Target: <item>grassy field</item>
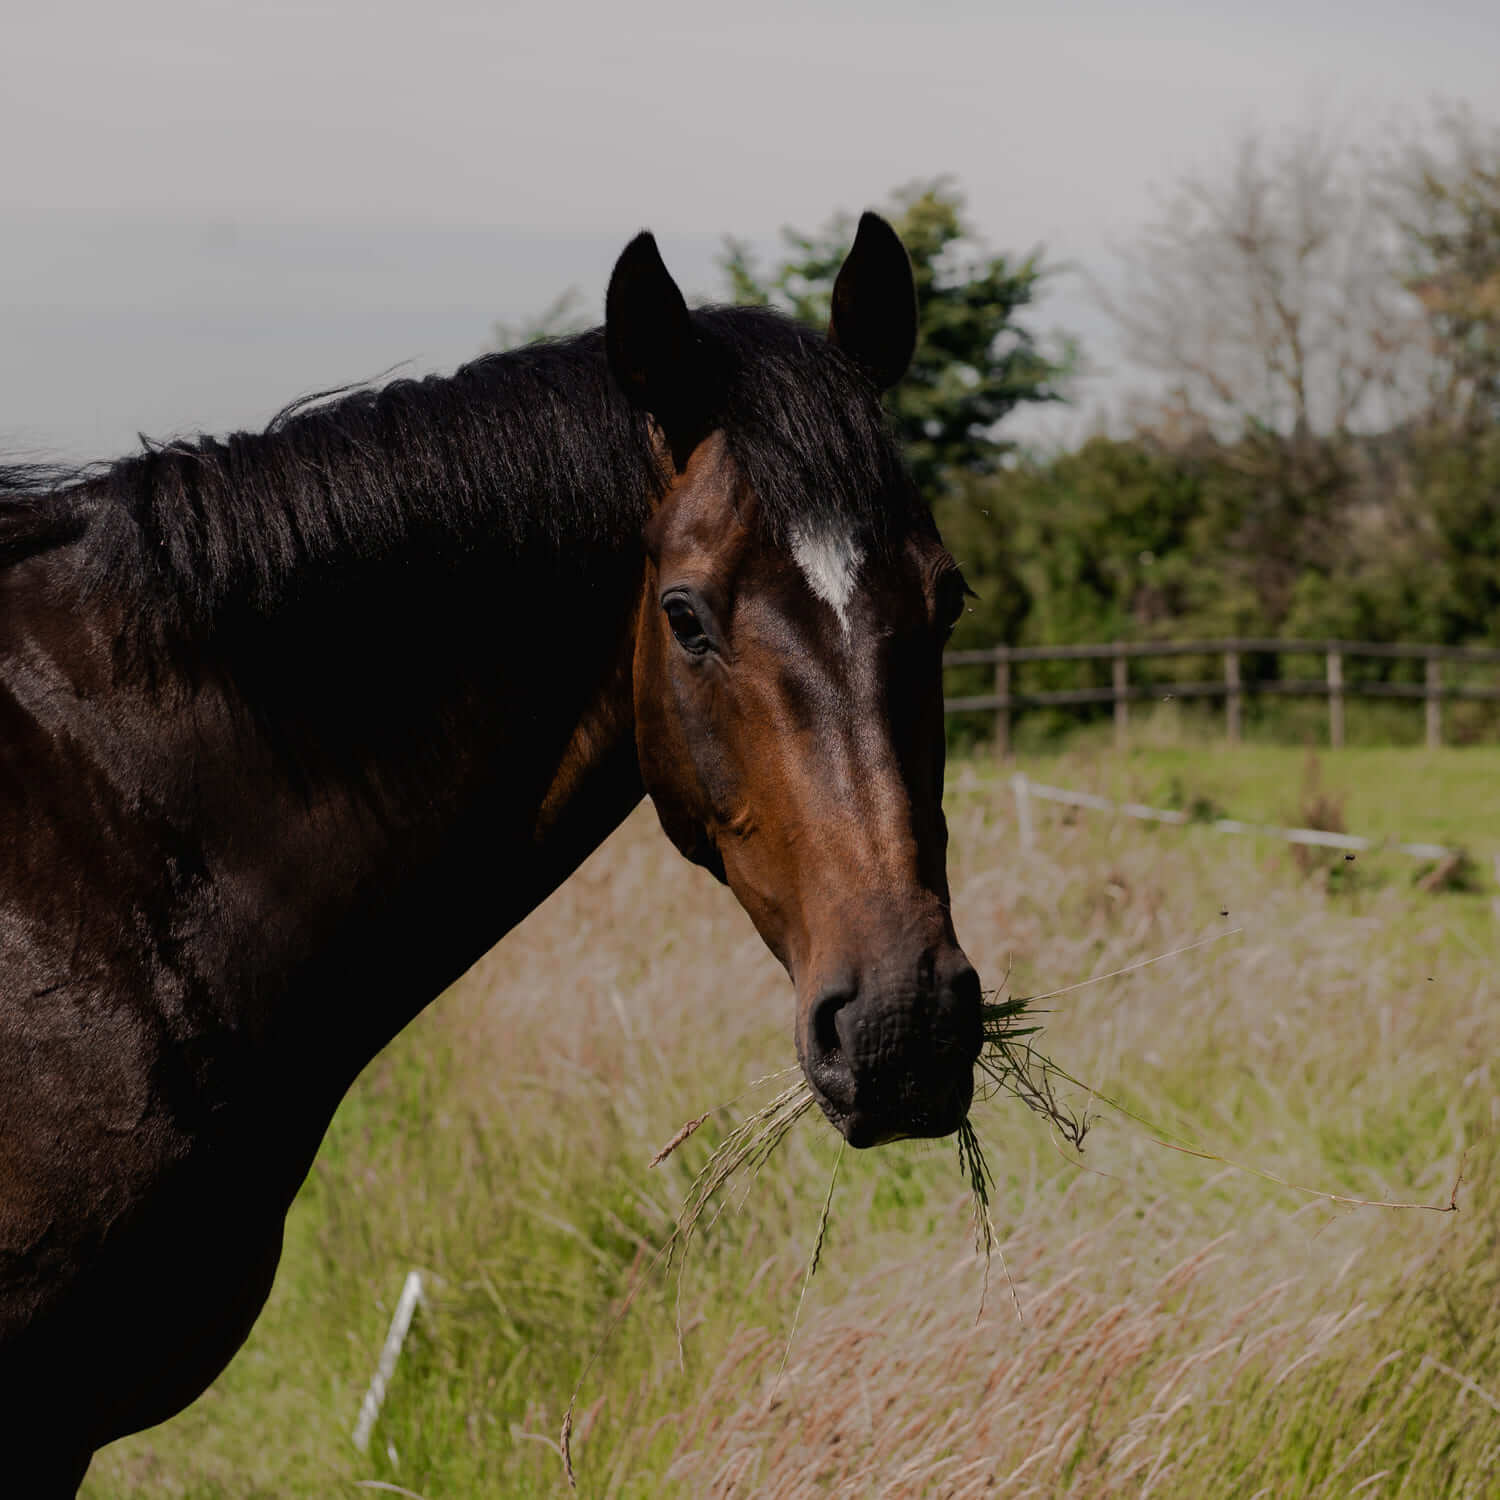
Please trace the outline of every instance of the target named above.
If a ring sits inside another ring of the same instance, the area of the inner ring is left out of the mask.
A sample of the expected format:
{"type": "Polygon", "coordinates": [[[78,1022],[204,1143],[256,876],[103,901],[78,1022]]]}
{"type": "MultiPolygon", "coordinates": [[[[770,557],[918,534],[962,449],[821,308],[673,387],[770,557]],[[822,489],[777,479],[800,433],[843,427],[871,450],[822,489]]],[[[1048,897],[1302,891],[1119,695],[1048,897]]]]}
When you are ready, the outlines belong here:
{"type": "Polygon", "coordinates": [[[977,1104],[974,1117],[997,1178],[992,1214],[1004,1252],[984,1286],[952,1142],[844,1154],[820,1267],[786,1348],[837,1145],[813,1115],[699,1239],[680,1283],[648,1268],[691,1176],[737,1113],[720,1113],[659,1169],[645,1163],[679,1125],[791,1060],[789,988],[730,896],[671,852],[644,808],[562,891],[379,1058],[346,1101],[293,1213],[277,1289],[250,1342],[212,1391],[175,1421],[100,1454],[83,1493],[104,1497],[522,1496],[566,1493],[555,1440],[575,1381],[629,1292],[637,1298],[582,1385],[574,1446],[581,1493],[595,1495],[1489,1496],[1500,1472],[1500,1176],[1497,1172],[1500,914],[1486,856],[1500,846],[1500,752],[1353,752],[1319,756],[1315,784],[1302,752],[1161,749],[1022,762],[1039,780],[1289,822],[1310,795],[1339,803],[1350,832],[1465,843],[1480,856],[1474,889],[1428,893],[1413,887],[1414,861],[1361,855],[1357,874],[1269,842],[1040,809],[1036,849],[1018,850],[1005,768],[957,765],[949,786],[959,938],[992,985],[1041,994],[1230,929],[1223,941],[1047,1001],[1045,1049],[1078,1077],[1175,1135],[1294,1183],[1349,1197],[1445,1206],[1464,1162],[1457,1212],[1345,1206],[1167,1146],[1103,1105],[1080,1158],[1013,1100],[977,1104]],[[348,1438],[403,1278],[415,1266],[432,1278],[366,1457],[348,1438]]]}

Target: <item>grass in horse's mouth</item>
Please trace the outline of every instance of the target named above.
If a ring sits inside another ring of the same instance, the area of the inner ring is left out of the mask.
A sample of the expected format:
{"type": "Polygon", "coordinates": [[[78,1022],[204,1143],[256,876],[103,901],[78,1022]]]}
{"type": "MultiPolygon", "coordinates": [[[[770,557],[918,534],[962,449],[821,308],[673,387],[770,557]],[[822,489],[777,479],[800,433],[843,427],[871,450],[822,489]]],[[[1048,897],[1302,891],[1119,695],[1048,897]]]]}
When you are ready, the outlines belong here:
{"type": "MultiPolygon", "coordinates": [[[[1044,1118],[1075,1148],[1081,1148],[1090,1124],[1086,1110],[1079,1114],[1057,1097],[1054,1080],[1068,1078],[1055,1064],[1035,1047],[1034,1039],[1043,1028],[1031,1022],[1036,997],[991,998],[981,1003],[982,1045],[977,1064],[976,1097],[983,1100],[1008,1092],[1044,1118]]],[[[964,1130],[959,1130],[962,1150],[964,1130]]]]}
{"type": "MultiPolygon", "coordinates": [[[[815,1101],[810,1087],[800,1077],[733,1128],[694,1178],[679,1213],[670,1248],[668,1263],[684,1254],[700,1220],[722,1188],[741,1171],[749,1171],[744,1191],[748,1192],[754,1178],[798,1120],[811,1109],[815,1101]]],[[[658,1166],[710,1117],[712,1110],[686,1123],[647,1165],[658,1166]]],[[[793,1065],[757,1082],[779,1081],[799,1070],[793,1065]]],[[[715,1216],[723,1211],[726,1202],[721,1202],[715,1216]]]]}
{"type": "MultiPolygon", "coordinates": [[[[999,998],[993,991],[981,1009],[983,1044],[977,1063],[976,1099],[983,1101],[1008,1093],[1045,1118],[1069,1144],[1080,1149],[1089,1127],[1088,1111],[1076,1112],[1058,1097],[1054,1083],[1059,1079],[1073,1081],[1035,1047],[1041,1027],[1030,1023],[1032,997],[999,998]]],[[[815,1101],[809,1085],[799,1077],[730,1131],[696,1176],[685,1197],[667,1251],[668,1265],[684,1256],[705,1212],[736,1175],[749,1173],[738,1201],[742,1202],[758,1172],[815,1101]]],[[[966,1118],[957,1132],[959,1166],[971,1190],[976,1251],[985,1255],[986,1270],[997,1243],[989,1211],[993,1179],[971,1117],[966,1118]]],[[[652,1168],[666,1159],[710,1118],[712,1110],[686,1123],[648,1163],[652,1168]]],[[[829,1216],[826,1203],[809,1264],[809,1279],[817,1264],[829,1216]]],[[[779,1081],[797,1070],[790,1067],[757,1082],[779,1081]]],[[[715,1219],[727,1205],[727,1195],[715,1211],[715,1219]]]]}
{"type": "MultiPolygon", "coordinates": [[[[1147,967],[1237,933],[1237,928],[1040,995],[1021,997],[1006,996],[1004,988],[988,992],[981,1005],[982,1046],[978,1057],[975,1096],[981,1103],[1001,1094],[1010,1094],[1043,1118],[1072,1147],[1080,1150],[1091,1123],[1087,1107],[1077,1112],[1060,1098],[1055,1085],[1060,1082],[1096,1097],[1092,1091],[1035,1047],[1041,1027],[1033,1023],[1040,1002],[1147,967]]],[[[671,1237],[663,1250],[669,1263],[683,1257],[701,1220],[714,1198],[741,1170],[750,1172],[740,1202],[766,1161],[815,1102],[810,1086],[798,1075],[783,1091],[732,1129],[690,1185],[671,1237]]],[[[985,1255],[986,1273],[997,1242],[989,1213],[990,1195],[994,1182],[970,1114],[957,1130],[958,1164],[971,1190],[976,1251],[985,1255]]],[[[686,1123],[650,1162],[653,1168],[668,1157],[716,1111],[710,1111],[686,1123]]],[[[782,1081],[799,1071],[791,1066],[757,1081],[729,1105],[765,1083],[782,1081]]],[[[829,1212],[826,1203],[808,1273],[817,1265],[829,1212]]],[[[1112,1101],[1104,1100],[1128,1116],[1131,1112],[1112,1101]]]]}
{"type": "MultiPolygon", "coordinates": [[[[1090,1125],[1086,1110],[1077,1113],[1058,1097],[1053,1080],[1064,1075],[1034,1044],[1041,1027],[1031,1023],[1031,997],[998,998],[999,992],[992,992],[981,1005],[982,1044],[977,1063],[975,1099],[982,1102],[1001,1094],[1010,1094],[1041,1115],[1073,1146],[1080,1150],[1090,1125]]],[[[990,1194],[994,1181],[970,1113],[957,1132],[959,1166],[971,1189],[976,1253],[985,1255],[987,1287],[989,1262],[997,1244],[989,1212],[990,1194]]]]}

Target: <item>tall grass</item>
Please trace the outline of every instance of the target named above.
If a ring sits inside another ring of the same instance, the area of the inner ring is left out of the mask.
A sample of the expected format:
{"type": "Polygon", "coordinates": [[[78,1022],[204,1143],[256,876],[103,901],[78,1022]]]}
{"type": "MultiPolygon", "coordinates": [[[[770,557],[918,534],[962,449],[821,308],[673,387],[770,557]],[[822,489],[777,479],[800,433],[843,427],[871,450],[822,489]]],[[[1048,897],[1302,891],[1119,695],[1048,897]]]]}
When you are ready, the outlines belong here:
{"type": "Polygon", "coordinates": [[[784,979],[729,896],[676,859],[643,811],[561,892],[378,1059],[348,1100],[294,1210],[277,1290],[252,1340],[211,1392],[180,1418],[102,1453],[84,1492],[101,1497],[369,1496],[361,1480],[397,1485],[429,1500],[564,1493],[557,1435],[578,1375],[627,1296],[635,1300],[582,1385],[572,1437],[581,1493],[601,1496],[1010,1495],[1160,1496],[1491,1495],[1500,1458],[1500,1194],[1492,1149],[1500,1102],[1495,923],[1487,895],[1425,895],[1400,882],[1341,890],[1300,873],[1285,850],[1186,830],[1043,815],[1035,851],[1019,851],[1004,783],[958,773],[950,800],[956,926],[980,973],[1037,996],[1189,943],[1230,919],[1239,936],[1047,1001],[1045,1049],[1072,1073],[1171,1132],[1286,1179],[1356,1198],[1443,1202],[1467,1151],[1459,1213],[1443,1216],[1340,1207],[1157,1144],[1129,1120],[1101,1113],[1079,1154],[1034,1112],[1001,1094],[972,1115],[991,1172],[989,1221],[1013,1291],[981,1301],[984,1271],[951,1141],[844,1154],[825,1232],[819,1233],[838,1143],[816,1113],[797,1123],[748,1189],[701,1217],[680,1285],[651,1270],[696,1176],[741,1120],[775,1097],[775,1082],[704,1123],[654,1170],[646,1163],[682,1123],[790,1061],[790,998],[784,979]],[[418,1314],[366,1458],[348,1436],[406,1269],[428,1270],[431,1301],[418,1314]]]}

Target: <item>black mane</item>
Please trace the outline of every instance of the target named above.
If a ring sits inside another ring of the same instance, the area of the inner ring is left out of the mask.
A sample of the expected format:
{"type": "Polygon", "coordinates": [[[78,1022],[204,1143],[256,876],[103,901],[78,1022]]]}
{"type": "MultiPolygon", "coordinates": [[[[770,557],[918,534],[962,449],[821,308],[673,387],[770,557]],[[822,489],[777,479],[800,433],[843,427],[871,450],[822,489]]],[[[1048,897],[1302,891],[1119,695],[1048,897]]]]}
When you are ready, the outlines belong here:
{"type": "MultiPolygon", "coordinates": [[[[63,481],[33,472],[0,470],[0,562],[78,535],[87,522],[94,585],[151,606],[192,635],[210,630],[224,612],[262,617],[360,562],[464,556],[479,547],[523,566],[536,550],[607,549],[637,534],[664,482],[647,418],[628,403],[609,375],[601,332],[480,358],[447,377],[410,380],[304,400],[284,410],[264,432],[145,445],[142,452],[63,481]]],[[[717,423],[772,535],[783,539],[799,525],[835,523],[878,536],[914,499],[874,390],[861,373],[823,337],[766,308],[709,308],[693,316],[719,371],[717,423]]]]}
{"type": "Polygon", "coordinates": [[[87,520],[79,507],[59,501],[55,493],[79,477],[76,471],[41,465],[0,465],[0,568],[77,537],[87,520]]]}

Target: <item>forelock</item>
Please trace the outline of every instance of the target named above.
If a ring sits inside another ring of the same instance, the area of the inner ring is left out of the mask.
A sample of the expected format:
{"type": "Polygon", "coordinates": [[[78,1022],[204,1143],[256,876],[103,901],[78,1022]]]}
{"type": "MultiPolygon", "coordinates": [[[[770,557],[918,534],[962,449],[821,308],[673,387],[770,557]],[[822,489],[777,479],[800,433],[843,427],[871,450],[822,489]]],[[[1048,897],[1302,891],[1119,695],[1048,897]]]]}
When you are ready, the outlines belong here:
{"type": "MultiPolygon", "coordinates": [[[[855,549],[876,548],[907,531],[920,511],[918,499],[874,386],[846,356],[821,335],[772,310],[763,308],[708,308],[694,314],[708,348],[718,355],[722,382],[719,423],[740,479],[756,497],[760,522],[774,541],[829,559],[824,539],[843,538],[855,549]]],[[[818,568],[824,580],[840,575],[839,567],[818,568]]]]}

